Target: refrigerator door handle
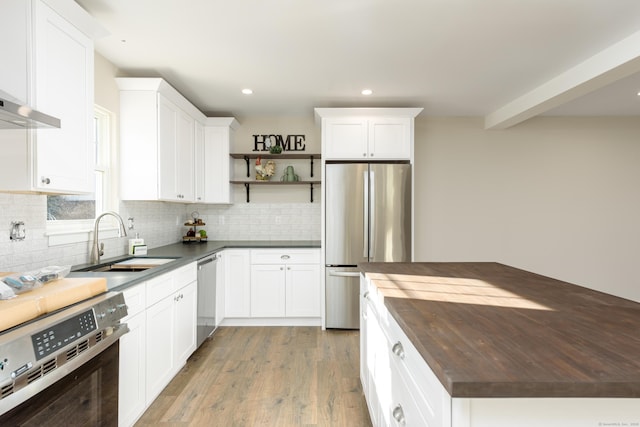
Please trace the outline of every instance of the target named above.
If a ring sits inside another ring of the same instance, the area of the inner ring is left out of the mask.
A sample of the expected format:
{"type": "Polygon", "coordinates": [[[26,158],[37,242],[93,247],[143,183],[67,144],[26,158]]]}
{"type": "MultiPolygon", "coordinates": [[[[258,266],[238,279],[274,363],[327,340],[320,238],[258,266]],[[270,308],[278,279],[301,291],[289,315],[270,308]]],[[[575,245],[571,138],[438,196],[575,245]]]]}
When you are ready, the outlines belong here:
{"type": "Polygon", "coordinates": [[[363,185],[364,185],[363,202],[363,258],[369,260],[369,195],[369,183],[368,170],[363,172],[363,185]]]}
{"type": "MultiPolygon", "coordinates": [[[[369,218],[370,226],[370,230],[375,230],[375,211],[376,213],[375,204],[375,173],[372,169],[369,173],[369,190],[370,188],[369,196],[370,206],[369,210],[370,220],[369,218]]],[[[370,241],[369,244],[369,257],[368,261],[370,262],[374,259],[375,255],[375,232],[371,232],[369,236],[370,241]]]]}
{"type": "Polygon", "coordinates": [[[359,277],[361,273],[357,272],[352,272],[336,271],[330,270],[329,273],[330,276],[341,277],[359,277]]]}

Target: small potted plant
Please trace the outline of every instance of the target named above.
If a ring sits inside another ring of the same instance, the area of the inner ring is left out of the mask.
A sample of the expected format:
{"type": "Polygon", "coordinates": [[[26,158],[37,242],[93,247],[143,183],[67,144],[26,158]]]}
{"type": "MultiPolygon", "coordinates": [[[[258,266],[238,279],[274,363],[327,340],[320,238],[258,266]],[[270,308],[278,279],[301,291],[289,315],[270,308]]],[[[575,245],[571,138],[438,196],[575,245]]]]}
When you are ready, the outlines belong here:
{"type": "Polygon", "coordinates": [[[282,152],[282,147],[279,145],[272,145],[269,149],[270,154],[281,154],[282,152]]]}

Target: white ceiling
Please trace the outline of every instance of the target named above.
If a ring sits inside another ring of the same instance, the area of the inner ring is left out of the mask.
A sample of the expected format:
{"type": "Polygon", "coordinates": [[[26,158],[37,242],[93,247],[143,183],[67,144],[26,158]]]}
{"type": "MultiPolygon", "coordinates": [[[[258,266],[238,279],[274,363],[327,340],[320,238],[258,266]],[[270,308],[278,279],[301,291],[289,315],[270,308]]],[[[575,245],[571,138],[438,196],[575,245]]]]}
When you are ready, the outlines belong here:
{"type": "Polygon", "coordinates": [[[162,76],[207,115],[232,115],[238,118],[256,115],[313,115],[313,107],[424,107],[423,116],[485,116],[488,127],[506,127],[538,114],[567,115],[640,115],[640,4],[639,0],[76,0],[111,34],[96,41],[96,50],[129,76],[162,76]],[[375,92],[367,98],[359,93],[366,87],[375,92]],[[240,94],[246,86],[254,90],[251,96],[240,94]]]}

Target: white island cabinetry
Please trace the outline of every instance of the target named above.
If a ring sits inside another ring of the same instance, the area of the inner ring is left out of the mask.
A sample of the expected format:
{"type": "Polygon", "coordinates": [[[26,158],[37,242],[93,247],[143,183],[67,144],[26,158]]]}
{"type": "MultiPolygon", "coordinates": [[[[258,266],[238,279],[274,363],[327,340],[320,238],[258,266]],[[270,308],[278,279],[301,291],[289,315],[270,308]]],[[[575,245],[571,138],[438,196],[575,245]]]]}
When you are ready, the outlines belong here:
{"type": "MultiPolygon", "coordinates": [[[[639,398],[577,397],[452,397],[411,341],[385,306],[383,293],[394,287],[386,284],[383,289],[378,289],[373,282],[361,274],[360,298],[361,306],[360,371],[363,390],[374,426],[394,426],[499,427],[525,426],[574,427],[593,425],[638,425],[640,421],[639,398]]],[[[425,330],[439,331],[438,325],[424,325],[425,330]]],[[[494,374],[499,379],[499,365],[494,374]]],[[[481,389],[490,393],[491,389],[486,386],[481,389]]],[[[413,325],[414,330],[420,326],[413,325]]]]}

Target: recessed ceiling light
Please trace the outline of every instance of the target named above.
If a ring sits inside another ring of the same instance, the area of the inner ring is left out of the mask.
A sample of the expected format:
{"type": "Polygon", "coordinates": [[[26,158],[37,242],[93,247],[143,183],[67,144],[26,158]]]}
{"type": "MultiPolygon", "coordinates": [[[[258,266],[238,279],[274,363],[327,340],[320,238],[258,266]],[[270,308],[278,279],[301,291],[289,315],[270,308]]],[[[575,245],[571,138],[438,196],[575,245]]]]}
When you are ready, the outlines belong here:
{"type": "Polygon", "coordinates": [[[361,94],[367,96],[372,94],[374,92],[370,89],[365,89],[363,90],[362,90],[361,94]]]}
{"type": "Polygon", "coordinates": [[[252,89],[246,88],[244,89],[242,89],[242,93],[246,95],[248,95],[253,94],[253,93],[252,89]]]}

